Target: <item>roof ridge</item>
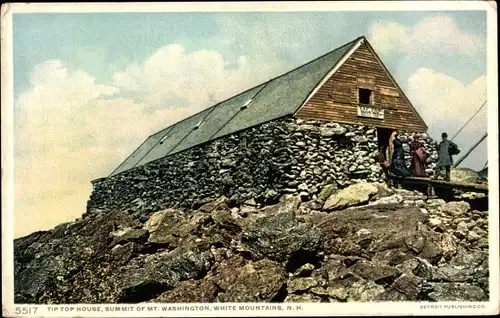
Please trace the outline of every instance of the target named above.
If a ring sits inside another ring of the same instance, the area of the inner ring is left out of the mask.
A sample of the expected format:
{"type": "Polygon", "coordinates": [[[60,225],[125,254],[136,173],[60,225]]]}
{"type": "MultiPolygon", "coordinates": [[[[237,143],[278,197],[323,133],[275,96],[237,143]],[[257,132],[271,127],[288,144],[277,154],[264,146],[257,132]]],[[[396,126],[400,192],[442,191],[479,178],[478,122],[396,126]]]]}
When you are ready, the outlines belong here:
{"type": "MultiPolygon", "coordinates": [[[[294,113],[297,107],[302,106],[304,95],[307,99],[310,89],[314,90],[315,86],[338,64],[340,59],[365,37],[361,36],[286,72],[280,74],[212,105],[204,108],[149,135],[144,142],[113,171],[110,176],[116,175],[151,161],[157,160],[158,153],[139,165],[160,142],[159,137],[181,139],[159,152],[167,151],[161,158],[173,153],[192,133],[195,124],[194,119],[198,118],[203,122],[214,112],[235,109],[245,96],[253,95],[252,99],[262,95],[262,90],[271,84],[272,88],[264,94],[266,96],[259,107],[249,113],[245,112],[247,116],[253,116],[254,118],[247,118],[247,122],[241,122],[239,109],[222,127],[216,122],[217,131],[208,133],[212,136],[206,141],[231,133],[248,128],[263,122],[259,119],[267,117],[267,112],[274,119],[278,116],[286,116],[294,113]],[[265,98],[277,99],[274,94],[287,93],[289,103],[288,107],[278,106],[268,110],[271,106],[265,98]],[[148,151],[139,160],[133,159],[129,160],[135,152],[145,144],[151,137],[153,143],[148,151]],[[128,165],[132,164],[132,167],[126,169],[128,160],[128,165]],[[289,79],[294,79],[291,83],[287,83],[289,79]],[[235,121],[238,127],[234,126],[235,121]],[[218,136],[219,132],[223,135],[218,136]]],[[[190,148],[195,141],[191,140],[188,144],[190,148]]],[[[180,146],[181,151],[187,149],[180,146]]]]}
{"type": "MultiPolygon", "coordinates": [[[[318,57],[311,60],[310,61],[282,74],[277,76],[273,78],[268,81],[269,82],[284,76],[297,70],[301,68],[311,64],[316,61],[333,53],[349,45],[351,45],[360,39],[362,37],[358,37],[358,38],[343,45],[318,57]]],[[[262,83],[263,84],[267,82],[262,83]]]]}
{"type": "Polygon", "coordinates": [[[295,71],[310,64],[343,48],[356,42],[360,39],[366,37],[360,36],[357,38],[349,42],[326,53],[306,63],[294,68],[293,69],[274,77],[266,81],[260,83],[237,94],[227,98],[219,102],[201,110],[185,118],[175,122],[160,130],[154,133],[150,134],[147,138],[148,138],[162,131],[179,123],[181,123],[193,117],[206,110],[208,110],[243,94],[260,86],[265,85],[275,80],[295,71]]]}

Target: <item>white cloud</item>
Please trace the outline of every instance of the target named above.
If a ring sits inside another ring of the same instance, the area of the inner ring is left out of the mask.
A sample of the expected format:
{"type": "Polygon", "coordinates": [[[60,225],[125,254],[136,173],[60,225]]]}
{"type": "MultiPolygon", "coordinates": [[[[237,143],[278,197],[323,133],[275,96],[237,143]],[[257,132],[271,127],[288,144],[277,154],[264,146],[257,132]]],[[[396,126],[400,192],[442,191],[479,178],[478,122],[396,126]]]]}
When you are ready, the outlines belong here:
{"type": "Polygon", "coordinates": [[[193,52],[186,52],[182,46],[177,44],[171,44],[161,48],[142,64],[133,64],[127,67],[125,71],[114,73],[112,82],[123,91],[128,93],[136,99],[156,109],[167,109],[175,107],[184,107],[188,106],[202,108],[210,106],[215,102],[223,100],[237,93],[242,90],[258,84],[270,76],[270,72],[263,70],[257,73],[249,63],[247,58],[242,56],[237,59],[235,67],[229,69],[226,67],[228,63],[222,54],[214,51],[200,50],[193,52]]]}
{"type": "MultiPolygon", "coordinates": [[[[447,75],[425,68],[419,68],[408,80],[408,88],[407,93],[409,98],[417,109],[429,127],[429,134],[438,141],[442,132],[447,132],[450,138],[465,124],[483,103],[486,99],[486,91],[487,83],[486,76],[481,76],[469,83],[463,83],[447,75]]],[[[455,140],[463,150],[459,157],[475,143],[487,130],[487,107],[485,106],[458,135],[455,140]]],[[[486,160],[486,147],[474,152],[461,166],[468,166],[475,169],[480,169],[486,160]]]]}
{"type": "Polygon", "coordinates": [[[30,76],[32,87],[27,91],[20,94],[16,105],[15,124],[15,210],[15,236],[23,235],[38,229],[49,228],[65,221],[73,220],[84,212],[91,189],[90,180],[107,175],[137,147],[147,136],[212,104],[259,83],[271,75],[265,70],[256,73],[246,57],[239,58],[235,67],[226,69],[227,61],[220,53],[204,50],[188,53],[182,46],[174,44],[163,47],[142,63],[133,64],[114,74],[110,85],[97,84],[94,77],[82,71],[68,69],[61,60],[50,60],[36,66],[30,76]]]}
{"type": "Polygon", "coordinates": [[[411,55],[417,55],[425,53],[431,55],[438,53],[449,54],[461,54],[469,57],[485,50],[485,44],[483,39],[478,35],[461,30],[457,23],[451,17],[444,15],[433,15],[435,16],[425,18],[413,26],[409,26],[392,22],[385,22],[375,23],[370,26],[369,33],[370,41],[376,50],[384,54],[392,52],[401,53],[405,53],[411,55]]]}
{"type": "Polygon", "coordinates": [[[80,132],[76,129],[82,122],[94,107],[90,102],[97,98],[110,96],[118,92],[115,87],[96,84],[94,78],[81,71],[70,73],[59,60],[51,60],[38,65],[31,74],[32,90],[20,95],[16,115],[17,123],[16,148],[29,149],[31,153],[43,151],[47,145],[69,146],[80,132]]]}

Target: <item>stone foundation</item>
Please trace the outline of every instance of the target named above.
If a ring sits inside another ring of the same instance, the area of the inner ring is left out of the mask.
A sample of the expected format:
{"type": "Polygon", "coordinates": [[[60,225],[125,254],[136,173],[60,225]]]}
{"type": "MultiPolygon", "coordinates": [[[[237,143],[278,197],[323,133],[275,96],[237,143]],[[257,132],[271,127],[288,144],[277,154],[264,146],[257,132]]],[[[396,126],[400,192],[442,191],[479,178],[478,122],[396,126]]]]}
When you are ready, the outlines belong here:
{"type": "MultiPolygon", "coordinates": [[[[377,137],[375,128],[326,122],[308,121],[288,117],[269,122],[187,150],[111,177],[97,180],[93,182],[94,189],[87,206],[87,212],[114,210],[119,210],[152,212],[169,207],[181,207],[192,208],[223,195],[236,204],[252,199],[258,202],[276,202],[283,194],[299,194],[304,200],[315,199],[325,185],[333,184],[340,188],[362,181],[376,182],[384,180],[383,172],[376,159],[377,153],[377,137]]],[[[426,144],[430,145],[425,134],[406,134],[406,139],[415,138],[425,140],[426,144]]]]}

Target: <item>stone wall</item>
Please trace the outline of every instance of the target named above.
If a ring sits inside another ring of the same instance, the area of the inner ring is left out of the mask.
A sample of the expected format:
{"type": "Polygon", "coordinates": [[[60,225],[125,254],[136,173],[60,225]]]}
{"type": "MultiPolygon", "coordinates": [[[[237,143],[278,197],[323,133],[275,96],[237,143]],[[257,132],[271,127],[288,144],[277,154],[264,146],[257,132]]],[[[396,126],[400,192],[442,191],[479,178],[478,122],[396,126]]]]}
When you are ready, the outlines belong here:
{"type": "Polygon", "coordinates": [[[112,177],[97,180],[93,183],[94,188],[87,206],[87,211],[118,209],[149,211],[175,206],[192,207],[222,195],[226,196],[236,204],[252,198],[259,202],[276,200],[283,194],[299,194],[305,199],[314,198],[324,185],[336,183],[340,188],[362,180],[375,181],[382,180],[381,169],[375,159],[377,149],[376,130],[365,127],[287,118],[281,118],[159,160],[112,177]]]}
{"type": "MultiPolygon", "coordinates": [[[[183,207],[192,208],[223,195],[236,205],[252,198],[257,202],[276,202],[283,194],[299,194],[304,200],[315,199],[325,185],[334,184],[340,188],[365,180],[371,182],[384,180],[382,170],[377,160],[377,142],[376,129],[368,127],[297,119],[288,117],[265,123],[249,129],[170,156],[112,177],[94,181],[94,189],[87,206],[87,212],[116,209],[133,211],[152,212],[169,207],[183,207]]],[[[430,148],[430,143],[426,134],[403,134],[403,139],[422,139],[430,148]]]]}

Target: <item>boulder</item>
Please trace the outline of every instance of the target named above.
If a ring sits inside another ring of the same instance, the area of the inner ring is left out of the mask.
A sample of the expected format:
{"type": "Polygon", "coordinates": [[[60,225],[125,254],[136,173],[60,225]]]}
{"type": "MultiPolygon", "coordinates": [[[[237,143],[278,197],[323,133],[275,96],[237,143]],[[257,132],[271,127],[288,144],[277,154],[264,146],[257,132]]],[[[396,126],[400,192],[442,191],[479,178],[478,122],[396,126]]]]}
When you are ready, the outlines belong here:
{"type": "MultiPolygon", "coordinates": [[[[221,271],[216,273],[213,277],[206,278],[213,282],[222,289],[217,296],[216,301],[219,302],[268,302],[274,300],[276,297],[281,295],[282,288],[284,288],[286,280],[285,271],[281,264],[267,259],[248,263],[243,266],[230,266],[224,267],[221,271]]],[[[279,301],[284,301],[284,298],[279,301]]]]}
{"type": "Polygon", "coordinates": [[[149,243],[154,244],[161,244],[170,245],[174,247],[177,246],[179,239],[178,233],[181,226],[185,224],[186,220],[183,215],[176,210],[172,209],[165,210],[154,213],[144,225],[143,229],[147,230],[150,234],[148,240],[149,243]]]}
{"type": "Polygon", "coordinates": [[[423,243],[421,248],[417,252],[419,257],[428,260],[432,264],[437,264],[440,260],[443,255],[443,251],[441,247],[442,238],[441,234],[435,232],[429,231],[422,231],[418,233],[423,239],[423,243]]]}
{"type": "Polygon", "coordinates": [[[395,279],[401,275],[401,272],[397,269],[393,267],[382,264],[379,264],[368,261],[363,260],[355,263],[350,269],[361,277],[368,280],[372,281],[378,284],[386,285],[390,285],[395,279]]]}
{"type": "Polygon", "coordinates": [[[370,202],[370,204],[400,204],[403,202],[403,198],[402,196],[398,194],[393,194],[395,195],[386,196],[376,200],[377,201],[370,202]]]}
{"type": "Polygon", "coordinates": [[[228,209],[229,198],[222,196],[211,202],[205,204],[199,208],[200,211],[209,213],[215,210],[223,210],[228,209]]]}
{"type": "Polygon", "coordinates": [[[404,240],[414,233],[419,222],[423,221],[425,217],[416,207],[399,208],[394,205],[367,205],[369,206],[355,207],[318,217],[313,223],[322,233],[322,247],[326,254],[332,254],[356,256],[366,255],[377,259],[381,262],[386,264],[403,261],[408,256],[398,257],[399,252],[405,253],[409,250],[404,240]]]}
{"type": "Polygon", "coordinates": [[[176,210],[172,209],[168,209],[164,210],[153,213],[145,223],[143,227],[143,228],[151,233],[156,231],[164,221],[164,218],[166,218],[170,215],[175,216],[179,213],[176,210]]]}
{"type": "Polygon", "coordinates": [[[372,302],[377,301],[380,296],[386,290],[382,286],[378,285],[371,281],[362,281],[354,282],[349,289],[349,295],[347,298],[347,302],[372,302]]]}
{"type": "Polygon", "coordinates": [[[431,275],[428,280],[430,281],[447,282],[466,282],[472,279],[472,273],[470,270],[457,268],[446,265],[440,267],[432,268],[431,275]]]}
{"type": "Polygon", "coordinates": [[[110,233],[120,229],[124,229],[136,227],[140,224],[127,213],[117,211],[104,214],[98,214],[73,224],[65,224],[50,231],[38,232],[14,241],[14,295],[16,302],[33,303],[68,303],[73,299],[88,303],[110,299],[114,299],[118,297],[114,290],[103,288],[100,295],[90,292],[89,288],[96,288],[102,282],[101,277],[105,276],[109,278],[109,261],[121,265],[138,252],[131,244],[116,254],[112,253],[109,239],[110,233]],[[63,233],[58,231],[64,228],[63,233]]]}
{"type": "Polygon", "coordinates": [[[466,283],[432,283],[430,289],[431,290],[428,294],[429,299],[433,301],[487,301],[488,299],[483,290],[479,287],[466,283]]]}
{"type": "Polygon", "coordinates": [[[265,257],[281,262],[287,262],[293,259],[298,262],[297,268],[306,263],[309,259],[302,257],[294,258],[302,253],[315,255],[320,245],[321,232],[309,223],[299,223],[295,217],[295,213],[300,201],[291,200],[280,204],[280,213],[271,216],[259,218],[253,226],[247,231],[243,233],[240,240],[235,247],[238,251],[250,253],[254,259],[261,259],[265,257]]]}
{"type": "Polygon", "coordinates": [[[443,212],[453,217],[459,217],[463,216],[466,212],[470,210],[470,204],[466,202],[462,201],[458,202],[449,202],[444,204],[441,208],[442,212],[443,212]]]}
{"type": "Polygon", "coordinates": [[[345,301],[349,295],[348,293],[348,289],[347,289],[343,286],[328,286],[326,287],[318,287],[311,289],[311,292],[316,295],[323,297],[328,297],[332,299],[338,300],[345,301]]]}
{"type": "Polygon", "coordinates": [[[293,276],[300,277],[305,277],[310,275],[311,273],[315,268],[313,264],[307,263],[306,263],[296,270],[293,276]]]}
{"type": "Polygon", "coordinates": [[[395,280],[391,287],[393,289],[405,295],[405,300],[418,300],[419,295],[422,289],[422,284],[423,280],[419,277],[412,274],[403,274],[395,280]]]}
{"type": "Polygon", "coordinates": [[[287,285],[287,289],[288,293],[304,292],[312,288],[317,286],[319,283],[316,279],[309,277],[298,277],[300,278],[295,278],[288,280],[287,285]]]}
{"type": "Polygon", "coordinates": [[[338,210],[368,202],[378,191],[378,187],[372,184],[368,183],[358,183],[349,186],[334,193],[327,199],[322,209],[328,211],[334,210],[338,210]]]}
{"type": "Polygon", "coordinates": [[[481,179],[481,175],[477,172],[471,169],[467,168],[452,168],[450,172],[450,177],[452,181],[460,182],[465,183],[478,183],[481,179]]]}
{"type": "Polygon", "coordinates": [[[151,297],[147,293],[155,290],[155,286],[160,286],[163,290],[175,287],[177,283],[183,280],[195,279],[202,273],[208,270],[213,261],[212,255],[208,252],[199,252],[188,248],[184,248],[169,252],[165,252],[156,254],[147,258],[146,262],[139,265],[136,260],[116,272],[107,284],[111,288],[118,292],[118,302],[131,302],[139,300],[143,297],[151,297]]]}
{"type": "Polygon", "coordinates": [[[473,231],[470,231],[467,236],[467,240],[470,242],[474,242],[480,239],[481,237],[480,235],[473,231]]]}
{"type": "Polygon", "coordinates": [[[442,236],[441,242],[440,243],[440,247],[443,253],[443,257],[447,260],[449,261],[457,252],[457,238],[452,235],[448,233],[444,233],[442,236]]]}
{"type": "Polygon", "coordinates": [[[293,303],[318,303],[323,302],[322,298],[321,297],[310,294],[305,293],[305,294],[296,295],[296,294],[288,294],[284,301],[286,303],[290,302],[293,303]]]}
{"type": "Polygon", "coordinates": [[[334,191],[337,190],[337,185],[335,184],[329,184],[324,187],[318,195],[318,199],[322,200],[323,201],[327,200],[334,191]]]}
{"type": "Polygon", "coordinates": [[[135,241],[140,242],[146,241],[149,235],[148,231],[144,229],[140,229],[129,228],[125,229],[121,229],[110,233],[110,235],[113,239],[112,243],[109,245],[114,246],[117,244],[121,244],[125,242],[131,242],[135,241]]]}
{"type": "Polygon", "coordinates": [[[210,281],[206,280],[199,281],[192,279],[180,282],[177,286],[170,290],[163,293],[156,298],[150,300],[150,302],[167,303],[207,303],[214,302],[220,289],[217,285],[210,281]]]}

